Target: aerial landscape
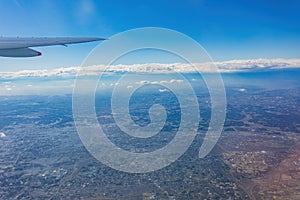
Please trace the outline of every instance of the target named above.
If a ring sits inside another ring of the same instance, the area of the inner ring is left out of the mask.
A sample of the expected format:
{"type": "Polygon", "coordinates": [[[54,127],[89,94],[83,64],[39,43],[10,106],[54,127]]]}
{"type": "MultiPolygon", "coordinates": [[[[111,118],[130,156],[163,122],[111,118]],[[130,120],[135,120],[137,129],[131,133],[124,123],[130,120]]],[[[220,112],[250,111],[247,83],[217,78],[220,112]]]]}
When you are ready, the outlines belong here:
{"type": "MultiPolygon", "coordinates": [[[[35,199],[50,199],[61,198],[68,199],[81,198],[98,199],[199,199],[203,198],[214,199],[218,198],[225,199],[263,199],[282,198],[288,196],[296,200],[299,196],[300,157],[299,140],[300,125],[299,106],[299,69],[290,71],[258,72],[224,74],[224,81],[227,85],[227,115],[223,133],[214,150],[204,159],[198,159],[199,146],[203,138],[199,135],[189,149],[180,159],[164,169],[146,174],[130,174],[112,169],[102,164],[90,155],[83,146],[76,131],[72,116],[72,100],[71,95],[55,95],[1,96],[1,102],[1,163],[0,167],[1,196],[8,199],[20,199],[28,197],[35,199]],[[267,83],[270,79],[283,75],[287,79],[281,80],[284,85],[268,88],[267,83]],[[244,84],[238,86],[234,83],[229,83],[238,76],[244,84]],[[254,86],[252,81],[257,82],[254,86]]],[[[102,125],[113,130],[108,132],[111,139],[123,148],[130,150],[135,145],[134,150],[157,148],[155,140],[150,143],[133,143],[127,140],[114,125],[109,106],[109,93],[105,92],[106,96],[99,97],[98,118],[102,125]]],[[[132,101],[135,114],[141,122],[148,120],[144,110],[153,100],[142,91],[135,98],[143,98],[143,101],[132,101]]],[[[209,98],[206,90],[196,88],[199,101],[202,108],[201,115],[204,121],[202,129],[209,118],[209,110],[205,105],[209,98]]],[[[170,107],[170,127],[165,130],[171,135],[178,127],[177,121],[176,100],[170,100],[166,106],[170,107]]],[[[160,92],[155,88],[157,92],[155,96],[160,101],[166,98],[166,92],[160,92]]],[[[193,74],[188,74],[187,78],[197,77],[193,74]]],[[[193,80],[193,86],[197,88],[197,81],[193,80]]],[[[170,136],[166,135],[163,139],[170,140],[170,136]]]]}
{"type": "Polygon", "coordinates": [[[157,200],[214,199],[300,199],[300,46],[300,15],[296,11],[300,4],[292,0],[286,2],[260,1],[235,1],[226,3],[222,1],[190,0],[185,3],[178,1],[145,2],[132,1],[125,5],[117,1],[109,2],[92,0],[80,1],[15,1],[0,1],[0,24],[3,28],[1,35],[8,36],[18,42],[18,36],[25,36],[27,50],[34,53],[32,57],[17,48],[1,48],[8,41],[0,37],[0,195],[0,199],[50,199],[157,200]],[[45,43],[34,46],[34,52],[28,43],[35,42],[32,36],[45,43]],[[83,41],[88,43],[65,46],[83,41]],[[11,22],[7,22],[4,18],[11,17],[11,22]],[[19,11],[13,18],[12,11],[19,11]],[[32,19],[25,27],[23,23],[32,19]]]}

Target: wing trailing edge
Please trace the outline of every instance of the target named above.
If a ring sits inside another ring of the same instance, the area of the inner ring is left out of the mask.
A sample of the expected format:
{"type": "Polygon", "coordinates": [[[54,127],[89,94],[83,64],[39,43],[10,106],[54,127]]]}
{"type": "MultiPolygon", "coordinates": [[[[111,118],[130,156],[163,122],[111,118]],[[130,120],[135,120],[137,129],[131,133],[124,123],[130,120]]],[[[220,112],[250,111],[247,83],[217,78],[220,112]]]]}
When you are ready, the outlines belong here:
{"type": "Polygon", "coordinates": [[[18,48],[16,49],[0,49],[0,56],[5,57],[34,57],[42,55],[41,52],[39,52],[30,48],[18,48]]]}

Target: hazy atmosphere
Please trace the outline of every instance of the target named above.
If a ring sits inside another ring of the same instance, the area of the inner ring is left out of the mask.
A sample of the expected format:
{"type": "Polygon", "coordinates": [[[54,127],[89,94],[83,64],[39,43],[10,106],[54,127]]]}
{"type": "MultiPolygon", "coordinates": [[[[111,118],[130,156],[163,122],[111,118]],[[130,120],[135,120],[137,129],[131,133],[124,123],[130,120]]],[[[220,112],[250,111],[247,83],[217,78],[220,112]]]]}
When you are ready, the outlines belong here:
{"type": "Polygon", "coordinates": [[[237,199],[246,200],[275,199],[300,199],[300,11],[300,1],[254,0],[223,1],[219,0],[154,1],[54,0],[0,0],[0,199],[63,199],[144,200],[237,199]]]}

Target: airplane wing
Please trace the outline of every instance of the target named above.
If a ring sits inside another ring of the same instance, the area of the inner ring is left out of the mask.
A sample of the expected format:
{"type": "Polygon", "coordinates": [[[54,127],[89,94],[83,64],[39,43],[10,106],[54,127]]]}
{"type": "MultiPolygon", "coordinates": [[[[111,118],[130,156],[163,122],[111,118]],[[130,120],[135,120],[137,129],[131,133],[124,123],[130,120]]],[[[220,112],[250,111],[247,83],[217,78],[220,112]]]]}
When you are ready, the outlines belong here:
{"type": "Polygon", "coordinates": [[[20,38],[18,37],[14,38],[4,37],[0,37],[0,56],[7,57],[29,57],[40,56],[42,52],[39,52],[30,48],[31,47],[47,46],[60,45],[66,46],[68,44],[82,43],[89,42],[104,40],[106,39],[102,38],[69,38],[65,37],[55,38],[20,38]]]}

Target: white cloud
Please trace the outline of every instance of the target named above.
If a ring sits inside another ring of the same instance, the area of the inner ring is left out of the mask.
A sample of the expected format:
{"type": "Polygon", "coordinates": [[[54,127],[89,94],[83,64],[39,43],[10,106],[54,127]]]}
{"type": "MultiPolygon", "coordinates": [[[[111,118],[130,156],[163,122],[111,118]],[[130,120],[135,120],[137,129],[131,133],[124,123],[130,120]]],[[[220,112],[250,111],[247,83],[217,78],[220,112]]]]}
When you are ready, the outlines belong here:
{"type": "Polygon", "coordinates": [[[167,92],[169,90],[165,89],[159,89],[159,92],[164,93],[162,92],[167,92]]]}
{"type": "Polygon", "coordinates": [[[169,82],[167,80],[163,80],[159,82],[161,83],[159,84],[164,84],[169,82]]]}
{"type": "Polygon", "coordinates": [[[182,80],[177,80],[173,79],[169,81],[171,82],[169,83],[182,83],[184,81],[182,80]]]}
{"type": "MultiPolygon", "coordinates": [[[[164,64],[156,63],[149,63],[145,64],[121,65],[121,64],[110,66],[107,70],[105,65],[103,65],[84,67],[84,70],[81,70],[79,76],[96,76],[103,72],[107,74],[118,72],[146,73],[190,73],[197,72],[196,69],[189,64],[183,63],[164,64]]],[[[281,69],[296,68],[300,68],[300,59],[256,59],[252,60],[235,60],[220,62],[214,62],[213,64],[218,67],[218,72],[238,72],[243,71],[266,70],[281,69]]],[[[5,79],[10,79],[26,77],[68,77],[75,78],[81,67],[69,67],[67,68],[61,68],[50,70],[26,70],[15,72],[0,72],[0,78],[5,79]]],[[[197,69],[201,72],[215,72],[214,68],[213,68],[211,63],[194,63],[193,66],[197,66],[197,69]]],[[[159,82],[154,82],[140,81],[135,84],[144,84],[149,83],[156,84],[159,82]]],[[[160,83],[164,83],[162,80],[160,83]]],[[[175,81],[179,83],[181,81],[175,81]]],[[[165,82],[166,84],[169,80],[165,82]]]]}
{"type": "Polygon", "coordinates": [[[157,81],[154,81],[150,82],[150,84],[159,84],[159,82],[157,81]]]}
{"type": "Polygon", "coordinates": [[[181,83],[184,81],[179,79],[178,80],[176,79],[170,79],[172,80],[167,80],[155,81],[151,81],[143,80],[135,83],[138,85],[151,84],[161,84],[176,83],[181,83]]]}
{"type": "Polygon", "coordinates": [[[143,80],[135,83],[138,85],[142,85],[150,83],[150,82],[146,80],[143,80]]]}

